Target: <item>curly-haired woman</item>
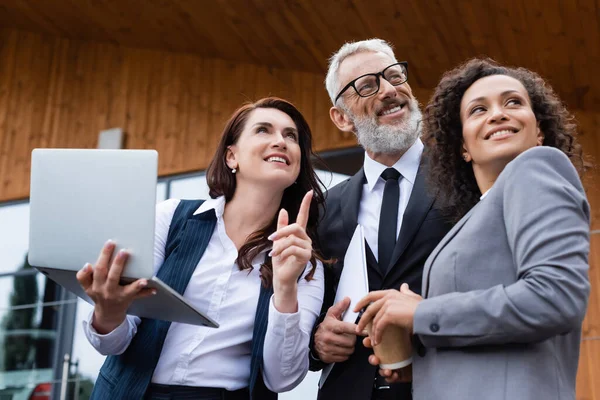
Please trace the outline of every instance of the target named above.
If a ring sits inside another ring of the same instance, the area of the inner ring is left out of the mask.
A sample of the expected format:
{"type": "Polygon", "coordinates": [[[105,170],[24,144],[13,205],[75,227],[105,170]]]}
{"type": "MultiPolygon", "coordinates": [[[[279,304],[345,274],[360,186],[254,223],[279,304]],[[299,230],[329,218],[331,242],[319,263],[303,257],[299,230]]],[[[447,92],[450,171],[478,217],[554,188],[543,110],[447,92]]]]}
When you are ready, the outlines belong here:
{"type": "MultiPolygon", "coordinates": [[[[590,209],[579,177],[586,166],[570,115],[554,92],[540,76],[526,69],[504,67],[491,60],[474,59],[445,74],[439,84],[424,114],[424,131],[428,145],[431,187],[438,191],[438,206],[456,224],[429,257],[423,273],[422,299],[403,285],[400,291],[373,292],[358,304],[357,309],[373,301],[362,318],[358,330],[373,320],[373,335],[367,342],[380,340],[382,330],[391,324],[409,328],[417,336],[413,369],[414,400],[427,399],[574,399],[582,321],[585,314],[589,294],[588,265],[590,209]]],[[[399,379],[398,371],[381,371],[390,380],[399,379]]],[[[371,362],[379,362],[373,355],[371,362]]]]}

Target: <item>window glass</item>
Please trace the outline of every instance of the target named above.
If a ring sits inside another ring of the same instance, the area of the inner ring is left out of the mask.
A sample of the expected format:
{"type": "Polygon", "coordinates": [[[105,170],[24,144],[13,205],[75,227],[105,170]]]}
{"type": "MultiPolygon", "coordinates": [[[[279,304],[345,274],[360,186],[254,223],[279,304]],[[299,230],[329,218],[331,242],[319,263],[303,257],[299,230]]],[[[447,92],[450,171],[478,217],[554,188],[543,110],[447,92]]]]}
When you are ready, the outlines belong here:
{"type": "Polygon", "coordinates": [[[173,180],[171,183],[171,190],[170,197],[180,199],[209,199],[209,192],[205,175],[198,176],[173,180]]]}
{"type": "Polygon", "coordinates": [[[165,182],[160,182],[157,184],[156,199],[157,203],[158,203],[165,200],[166,199],[166,195],[167,183],[165,182]]]}
{"type": "Polygon", "coordinates": [[[324,186],[324,189],[328,189],[345,180],[350,176],[342,174],[321,170],[316,170],[318,176],[324,186]]]}
{"type": "Polygon", "coordinates": [[[0,278],[0,285],[8,290],[0,290],[0,399],[9,394],[13,396],[7,398],[28,398],[32,391],[43,389],[51,382],[53,374],[53,353],[57,338],[56,332],[57,328],[56,324],[59,305],[55,303],[58,287],[53,281],[46,279],[44,275],[36,272],[24,261],[17,275],[7,275],[0,278]]]}
{"type": "MultiPolygon", "coordinates": [[[[28,249],[29,225],[29,203],[20,204],[5,206],[0,206],[0,274],[3,274],[16,271],[22,267],[28,249]]],[[[0,293],[6,293],[7,287],[2,286],[10,283],[0,281],[0,293]]]]}

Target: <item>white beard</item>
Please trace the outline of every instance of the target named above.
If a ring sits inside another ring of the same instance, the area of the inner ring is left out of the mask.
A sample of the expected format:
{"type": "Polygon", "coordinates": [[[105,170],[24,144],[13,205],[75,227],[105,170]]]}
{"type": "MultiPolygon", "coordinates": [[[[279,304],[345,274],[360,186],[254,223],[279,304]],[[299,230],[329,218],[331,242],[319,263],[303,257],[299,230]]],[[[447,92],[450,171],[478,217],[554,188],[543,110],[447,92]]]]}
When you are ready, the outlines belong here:
{"type": "Polygon", "coordinates": [[[351,119],[355,126],[355,134],[360,145],[367,150],[376,153],[393,153],[404,152],[410,148],[421,134],[421,126],[422,114],[415,99],[411,99],[406,106],[410,109],[410,114],[409,118],[395,125],[379,124],[375,116],[369,117],[356,117],[347,111],[351,119]]]}

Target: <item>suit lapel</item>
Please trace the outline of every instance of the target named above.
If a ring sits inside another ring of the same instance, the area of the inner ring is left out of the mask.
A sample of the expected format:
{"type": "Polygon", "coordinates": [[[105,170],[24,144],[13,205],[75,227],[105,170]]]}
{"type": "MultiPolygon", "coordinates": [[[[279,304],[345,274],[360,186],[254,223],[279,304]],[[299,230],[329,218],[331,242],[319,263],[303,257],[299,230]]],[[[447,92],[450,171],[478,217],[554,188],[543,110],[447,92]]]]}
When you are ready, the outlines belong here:
{"type": "Polygon", "coordinates": [[[360,202],[362,195],[363,185],[365,181],[365,177],[363,167],[357,173],[350,178],[348,183],[341,193],[340,205],[341,206],[344,230],[349,241],[354,233],[357,225],[360,202]]]}
{"type": "MultiPolygon", "coordinates": [[[[366,181],[363,167],[355,175],[351,177],[348,183],[342,192],[340,201],[342,212],[344,231],[347,237],[347,243],[349,243],[358,223],[358,216],[360,209],[360,203],[362,196],[363,186],[366,181]]],[[[383,276],[377,264],[376,260],[365,238],[366,257],[367,259],[367,266],[374,270],[381,278],[383,276]]]]}
{"type": "MultiPolygon", "coordinates": [[[[391,265],[395,265],[406,248],[418,231],[421,225],[433,203],[433,198],[429,196],[426,189],[425,180],[427,169],[426,163],[422,162],[418,171],[408,204],[403,215],[401,228],[398,240],[392,254],[391,265]]],[[[388,275],[391,271],[398,272],[398,268],[389,268],[388,275]]]]}
{"type": "Polygon", "coordinates": [[[427,260],[424,267],[422,285],[422,296],[426,299],[428,295],[429,283],[429,277],[431,269],[431,265],[435,262],[435,260],[441,251],[453,238],[460,230],[469,219],[477,206],[476,204],[462,219],[458,221],[456,225],[446,234],[430,255],[427,260]]]}

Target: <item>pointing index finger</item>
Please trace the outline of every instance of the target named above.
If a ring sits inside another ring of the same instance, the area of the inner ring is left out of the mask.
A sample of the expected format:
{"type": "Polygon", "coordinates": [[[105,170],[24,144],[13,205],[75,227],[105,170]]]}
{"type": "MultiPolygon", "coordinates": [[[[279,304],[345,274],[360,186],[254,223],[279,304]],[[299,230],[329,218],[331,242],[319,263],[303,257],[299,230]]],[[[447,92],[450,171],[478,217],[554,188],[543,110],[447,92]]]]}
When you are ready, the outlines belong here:
{"type": "Polygon", "coordinates": [[[288,225],[288,214],[286,210],[282,208],[279,213],[278,217],[277,226],[277,231],[288,225]]]}
{"type": "Polygon", "coordinates": [[[306,228],[309,216],[310,206],[312,201],[313,195],[313,190],[309,190],[305,195],[300,206],[300,207],[296,221],[302,228],[306,228]]]}

